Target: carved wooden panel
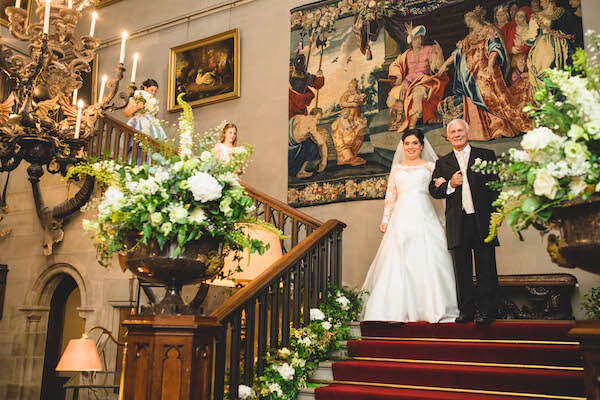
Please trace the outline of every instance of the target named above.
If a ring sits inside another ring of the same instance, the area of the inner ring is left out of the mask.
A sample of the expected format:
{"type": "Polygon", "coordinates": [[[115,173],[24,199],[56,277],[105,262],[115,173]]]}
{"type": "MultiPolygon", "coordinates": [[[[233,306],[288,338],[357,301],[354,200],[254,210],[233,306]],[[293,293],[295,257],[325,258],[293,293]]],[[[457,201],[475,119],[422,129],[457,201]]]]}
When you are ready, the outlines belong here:
{"type": "Polygon", "coordinates": [[[133,381],[134,383],[133,398],[143,400],[148,398],[148,394],[150,371],[150,362],[151,356],[149,346],[147,343],[139,343],[136,345],[135,358],[135,365],[134,369],[135,377],[133,381]]]}
{"type": "Polygon", "coordinates": [[[166,400],[175,400],[180,399],[182,378],[182,354],[183,346],[179,345],[178,346],[166,345],[163,349],[162,378],[162,392],[161,399],[166,400]]]}

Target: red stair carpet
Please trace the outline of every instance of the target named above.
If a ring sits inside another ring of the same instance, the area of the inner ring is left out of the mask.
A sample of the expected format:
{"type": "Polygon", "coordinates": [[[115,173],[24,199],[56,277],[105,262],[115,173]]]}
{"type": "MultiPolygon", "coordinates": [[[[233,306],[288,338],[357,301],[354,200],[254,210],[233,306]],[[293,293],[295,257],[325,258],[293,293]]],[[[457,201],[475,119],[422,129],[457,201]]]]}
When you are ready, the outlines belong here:
{"type": "Polygon", "coordinates": [[[361,340],[348,341],[349,359],[332,363],[333,381],[328,385],[315,389],[316,400],[392,399],[419,400],[510,400],[537,399],[577,400],[585,398],[582,363],[578,344],[572,341],[566,333],[575,326],[574,322],[522,321],[500,321],[482,329],[474,324],[382,323],[361,323],[361,340]]]}

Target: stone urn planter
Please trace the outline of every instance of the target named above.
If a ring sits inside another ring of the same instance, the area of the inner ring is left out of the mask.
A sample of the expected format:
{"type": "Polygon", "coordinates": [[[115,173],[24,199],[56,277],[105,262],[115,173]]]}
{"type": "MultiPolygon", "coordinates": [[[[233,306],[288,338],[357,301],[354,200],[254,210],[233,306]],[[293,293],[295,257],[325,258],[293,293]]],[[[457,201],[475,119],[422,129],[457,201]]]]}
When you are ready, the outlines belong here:
{"type": "Polygon", "coordinates": [[[167,289],[165,296],[160,302],[143,311],[148,314],[179,315],[186,315],[201,314],[201,309],[195,305],[186,305],[181,296],[182,285],[202,282],[215,277],[220,273],[224,266],[223,243],[222,239],[209,238],[188,242],[184,251],[173,259],[173,255],[177,246],[175,243],[167,243],[161,250],[157,242],[153,241],[145,245],[137,244],[137,234],[130,234],[126,240],[128,251],[123,255],[119,255],[119,259],[122,266],[128,269],[135,275],[147,281],[165,285],[167,289]]]}
{"type": "Polygon", "coordinates": [[[600,194],[594,194],[585,200],[576,199],[565,204],[554,211],[553,223],[560,227],[560,236],[553,234],[549,235],[547,249],[553,262],[561,267],[572,268],[579,268],[600,275],[600,194]]]}

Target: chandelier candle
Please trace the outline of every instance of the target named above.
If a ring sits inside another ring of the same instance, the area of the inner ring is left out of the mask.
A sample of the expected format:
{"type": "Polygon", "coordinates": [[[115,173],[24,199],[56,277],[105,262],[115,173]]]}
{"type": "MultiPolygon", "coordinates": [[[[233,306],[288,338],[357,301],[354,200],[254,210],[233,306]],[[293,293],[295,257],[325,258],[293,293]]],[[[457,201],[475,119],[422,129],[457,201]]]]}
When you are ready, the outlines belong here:
{"type": "Polygon", "coordinates": [[[44,19],[43,34],[48,34],[49,30],[50,13],[51,5],[51,0],[45,0],[45,10],[44,19]]]}
{"type": "Polygon", "coordinates": [[[72,9],[73,1],[74,0],[68,0],[68,8],[71,9],[72,9]]]}
{"type": "Polygon", "coordinates": [[[98,102],[101,103],[104,96],[105,84],[106,86],[107,79],[107,75],[103,75],[102,77],[101,86],[99,94],[98,102]]]}
{"type": "Polygon", "coordinates": [[[96,18],[97,20],[98,15],[96,11],[94,11],[92,15],[92,19],[91,23],[89,36],[92,37],[94,36],[95,27],[96,23],[96,18]]]}
{"type": "Polygon", "coordinates": [[[137,69],[137,65],[139,57],[139,53],[135,52],[133,56],[133,65],[132,69],[131,82],[134,83],[135,81],[136,73],[137,69]]]}
{"type": "Polygon", "coordinates": [[[73,97],[72,104],[75,106],[77,103],[78,94],[78,90],[76,87],[73,91],[73,97]]]}
{"type": "Polygon", "coordinates": [[[121,65],[124,61],[125,55],[125,47],[128,34],[127,31],[123,31],[122,36],[121,46],[120,53],[119,63],[121,63],[121,65]]]}
{"type": "Polygon", "coordinates": [[[21,0],[16,0],[15,4],[15,8],[20,8],[21,0]]]}
{"type": "Polygon", "coordinates": [[[83,105],[83,101],[79,99],[78,104],[78,110],[76,122],[75,132],[74,137],[75,139],[79,139],[79,135],[80,131],[82,114],[83,105]]]}

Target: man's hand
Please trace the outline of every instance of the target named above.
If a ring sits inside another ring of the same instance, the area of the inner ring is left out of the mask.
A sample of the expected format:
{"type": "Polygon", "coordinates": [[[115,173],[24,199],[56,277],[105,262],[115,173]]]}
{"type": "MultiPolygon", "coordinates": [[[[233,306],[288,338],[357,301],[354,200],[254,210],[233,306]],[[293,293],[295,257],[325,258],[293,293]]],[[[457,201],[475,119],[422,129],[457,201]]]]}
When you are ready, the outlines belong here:
{"type": "Polygon", "coordinates": [[[463,184],[463,177],[461,172],[460,170],[456,172],[455,172],[452,177],[450,181],[450,185],[454,188],[455,188],[463,184]]]}
{"type": "Polygon", "coordinates": [[[379,230],[383,233],[385,233],[387,229],[387,225],[389,224],[386,223],[381,223],[379,226],[379,230]]]}
{"type": "Polygon", "coordinates": [[[435,184],[436,188],[441,186],[442,184],[446,182],[446,179],[442,177],[437,178],[433,179],[435,184]]]}
{"type": "Polygon", "coordinates": [[[316,77],[323,77],[323,72],[320,68],[316,73],[316,77]]]}

